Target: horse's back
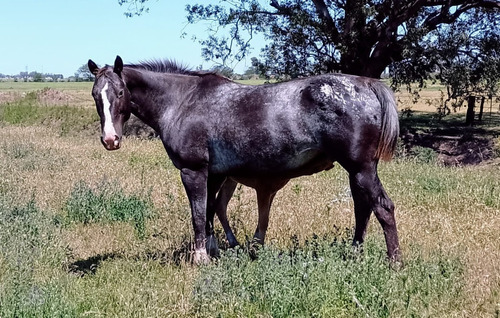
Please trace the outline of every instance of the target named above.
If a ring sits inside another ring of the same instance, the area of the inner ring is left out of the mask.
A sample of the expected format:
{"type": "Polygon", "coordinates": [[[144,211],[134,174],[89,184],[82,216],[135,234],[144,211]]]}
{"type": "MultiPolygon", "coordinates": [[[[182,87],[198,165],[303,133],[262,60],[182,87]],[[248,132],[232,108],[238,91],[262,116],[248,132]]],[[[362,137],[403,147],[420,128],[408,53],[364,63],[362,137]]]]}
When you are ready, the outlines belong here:
{"type": "Polygon", "coordinates": [[[217,97],[212,98],[212,109],[207,114],[212,118],[203,123],[207,130],[209,156],[213,171],[218,172],[243,170],[247,171],[267,173],[274,171],[294,171],[305,174],[315,172],[322,167],[330,167],[329,161],[363,160],[367,157],[375,158],[383,120],[381,101],[374,88],[381,84],[376,80],[338,74],[328,74],[276,84],[257,86],[248,86],[229,83],[213,94],[217,97]]]}

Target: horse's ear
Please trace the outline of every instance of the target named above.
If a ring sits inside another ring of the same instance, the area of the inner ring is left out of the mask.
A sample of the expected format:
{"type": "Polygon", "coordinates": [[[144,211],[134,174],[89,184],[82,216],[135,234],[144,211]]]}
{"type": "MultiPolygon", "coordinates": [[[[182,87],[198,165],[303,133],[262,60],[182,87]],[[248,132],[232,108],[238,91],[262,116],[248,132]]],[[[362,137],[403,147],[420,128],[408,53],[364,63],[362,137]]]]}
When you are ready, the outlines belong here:
{"type": "Polygon", "coordinates": [[[89,70],[92,74],[97,75],[99,68],[90,58],[88,61],[88,66],[89,70]]]}
{"type": "Polygon", "coordinates": [[[113,71],[120,76],[123,69],[123,62],[120,56],[117,56],[114,63],[114,67],[113,71]]]}

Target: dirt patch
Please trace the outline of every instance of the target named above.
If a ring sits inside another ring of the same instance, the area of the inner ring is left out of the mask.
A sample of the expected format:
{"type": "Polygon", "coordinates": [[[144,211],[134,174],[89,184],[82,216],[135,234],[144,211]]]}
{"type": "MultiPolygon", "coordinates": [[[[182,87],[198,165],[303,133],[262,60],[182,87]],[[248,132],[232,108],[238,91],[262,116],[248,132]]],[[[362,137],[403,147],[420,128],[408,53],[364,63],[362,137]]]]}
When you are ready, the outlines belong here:
{"type": "Polygon", "coordinates": [[[418,133],[406,131],[400,136],[403,142],[407,151],[410,152],[417,146],[431,149],[437,154],[437,160],[447,166],[453,166],[476,165],[493,159],[497,156],[494,150],[495,143],[493,137],[487,136],[461,135],[463,136],[449,135],[442,135],[435,133],[418,133]]]}
{"type": "Polygon", "coordinates": [[[39,104],[44,105],[67,105],[73,102],[75,98],[72,94],[59,90],[51,88],[43,88],[43,89],[31,92],[22,92],[14,91],[0,92],[0,104],[14,102],[22,99],[29,95],[34,93],[36,96],[36,100],[39,104]]]}
{"type": "Polygon", "coordinates": [[[22,94],[21,94],[18,92],[0,92],[0,104],[2,104],[12,102],[18,99],[22,98],[22,94]]]}

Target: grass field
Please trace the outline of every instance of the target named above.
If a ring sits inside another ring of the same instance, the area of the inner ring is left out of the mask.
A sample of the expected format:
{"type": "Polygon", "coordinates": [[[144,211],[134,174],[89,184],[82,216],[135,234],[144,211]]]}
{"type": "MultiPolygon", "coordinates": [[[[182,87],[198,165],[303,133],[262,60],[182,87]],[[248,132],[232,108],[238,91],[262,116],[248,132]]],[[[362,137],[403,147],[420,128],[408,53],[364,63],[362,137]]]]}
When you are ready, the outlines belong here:
{"type": "MultiPolygon", "coordinates": [[[[340,167],[316,175],[294,179],[277,196],[272,209],[267,246],[259,251],[259,257],[252,262],[244,248],[223,251],[221,258],[206,266],[191,266],[192,226],[188,203],[177,171],[168,159],[159,140],[127,137],[120,151],[106,152],[97,138],[100,133],[88,83],[53,84],[49,89],[29,83],[0,83],[0,91],[5,97],[0,103],[0,317],[500,317],[500,166],[496,164],[464,167],[445,167],[432,160],[432,155],[416,156],[401,152],[394,161],[380,164],[379,175],[395,204],[404,262],[400,270],[391,269],[385,258],[385,245],[381,228],[373,217],[363,255],[355,253],[350,246],[354,221],[347,175],[340,167]]],[[[250,188],[239,187],[230,203],[229,218],[241,243],[252,237],[257,220],[255,193],[250,188]]],[[[217,234],[221,246],[225,244],[221,228],[217,223],[217,234]]]]}

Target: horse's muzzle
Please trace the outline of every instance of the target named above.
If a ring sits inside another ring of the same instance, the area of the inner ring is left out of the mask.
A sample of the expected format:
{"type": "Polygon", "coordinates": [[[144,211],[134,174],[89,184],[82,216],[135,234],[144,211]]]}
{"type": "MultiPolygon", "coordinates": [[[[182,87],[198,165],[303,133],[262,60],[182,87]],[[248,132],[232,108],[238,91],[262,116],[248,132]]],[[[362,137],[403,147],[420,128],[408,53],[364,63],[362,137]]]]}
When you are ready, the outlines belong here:
{"type": "Polygon", "coordinates": [[[106,149],[111,151],[112,150],[116,150],[120,148],[120,143],[121,139],[119,136],[115,135],[113,136],[109,136],[101,137],[101,142],[106,149]]]}

